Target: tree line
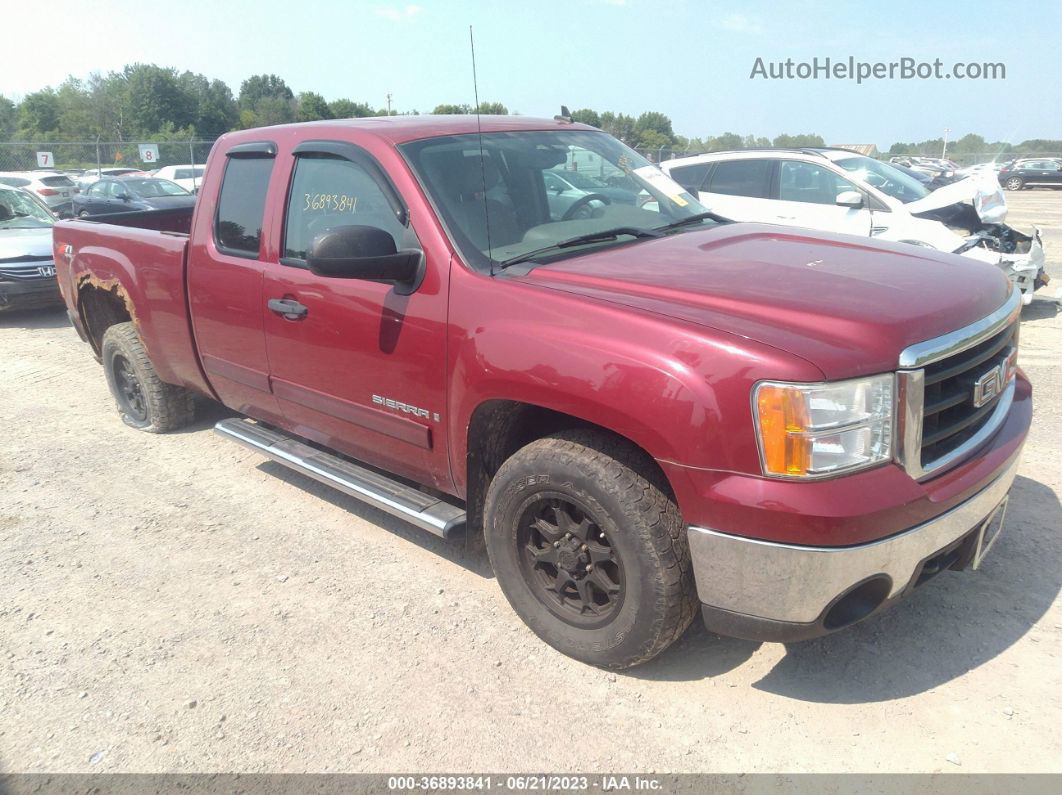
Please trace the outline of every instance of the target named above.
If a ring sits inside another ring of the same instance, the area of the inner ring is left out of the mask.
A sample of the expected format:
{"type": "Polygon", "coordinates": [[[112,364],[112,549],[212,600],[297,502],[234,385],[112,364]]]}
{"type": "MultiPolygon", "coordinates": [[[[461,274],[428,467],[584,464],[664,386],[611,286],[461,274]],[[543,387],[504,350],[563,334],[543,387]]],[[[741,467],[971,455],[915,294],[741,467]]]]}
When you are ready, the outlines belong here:
{"type": "MultiPolygon", "coordinates": [[[[282,78],[273,74],[252,75],[242,82],[236,95],[225,82],[201,74],[137,62],[117,72],[94,73],[84,80],[71,76],[56,88],[50,87],[28,94],[17,103],[0,95],[0,141],[182,141],[214,138],[230,130],[323,119],[398,115],[400,111],[346,98],[327,100],[317,92],[308,91],[295,94],[282,78]]],[[[634,148],[660,152],[704,152],[744,148],[825,146],[825,140],[819,134],[778,135],[773,138],[725,132],[717,136],[687,137],[675,133],[671,119],[659,110],[635,115],[582,108],[572,113],[573,119],[605,130],[634,148]]],[[[948,151],[955,154],[1062,152],[1062,140],[1033,139],[1014,145],[1004,142],[988,142],[981,135],[969,134],[949,143],[948,151]]],[[[944,147],[942,138],[913,143],[893,143],[888,155],[938,153],[944,147]]],[[[472,114],[477,108],[468,104],[439,104],[430,111],[436,114],[472,114]]],[[[511,111],[501,102],[482,102],[478,108],[480,113],[506,115],[511,111]]],[[[400,113],[418,114],[414,108],[400,113]]]]}

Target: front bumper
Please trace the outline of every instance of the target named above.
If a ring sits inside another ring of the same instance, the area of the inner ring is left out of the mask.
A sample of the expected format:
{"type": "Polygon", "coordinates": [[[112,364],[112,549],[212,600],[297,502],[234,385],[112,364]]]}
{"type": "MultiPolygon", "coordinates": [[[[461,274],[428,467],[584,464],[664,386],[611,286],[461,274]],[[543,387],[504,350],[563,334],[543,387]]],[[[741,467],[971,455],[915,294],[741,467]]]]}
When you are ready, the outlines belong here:
{"type": "Polygon", "coordinates": [[[722,635],[782,642],[799,640],[825,634],[862,619],[904,596],[938,569],[957,568],[967,563],[981,529],[1006,496],[1016,476],[1020,454],[1015,454],[1000,475],[981,491],[941,515],[898,534],[870,543],[845,547],[817,547],[792,545],[730,535],[691,525],[688,536],[699,597],[706,626],[722,635]]]}
{"type": "Polygon", "coordinates": [[[0,311],[19,309],[29,309],[57,305],[62,303],[62,298],[58,287],[58,283],[55,277],[45,277],[47,278],[12,281],[0,281],[0,311]]]}

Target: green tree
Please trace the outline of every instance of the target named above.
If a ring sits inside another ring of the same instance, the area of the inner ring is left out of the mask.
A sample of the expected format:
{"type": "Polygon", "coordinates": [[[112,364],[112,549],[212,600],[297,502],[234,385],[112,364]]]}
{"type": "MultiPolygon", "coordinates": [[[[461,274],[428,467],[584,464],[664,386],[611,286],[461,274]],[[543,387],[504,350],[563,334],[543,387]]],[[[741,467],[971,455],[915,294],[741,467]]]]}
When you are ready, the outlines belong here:
{"type": "Polygon", "coordinates": [[[329,105],[329,111],[332,115],[332,118],[342,119],[347,118],[360,118],[373,116],[374,112],[368,104],[355,102],[349,99],[343,98],[332,101],[329,105]]]}
{"type": "Polygon", "coordinates": [[[270,126],[280,124],[290,123],[295,120],[294,99],[285,99],[279,96],[260,98],[255,106],[254,111],[258,126],[270,126]]]}
{"type": "Polygon", "coordinates": [[[241,83],[238,101],[239,108],[243,110],[247,109],[256,110],[260,101],[267,98],[279,98],[290,102],[294,97],[293,93],[283,79],[273,74],[260,74],[251,76],[241,83]]]}
{"type": "Polygon", "coordinates": [[[795,135],[781,134],[774,138],[773,143],[774,147],[791,148],[820,147],[826,146],[822,137],[816,134],[801,134],[795,135]]]}
{"type": "Polygon", "coordinates": [[[710,148],[714,151],[727,151],[736,149],[740,149],[744,147],[744,138],[736,133],[729,132],[725,132],[719,136],[710,139],[710,148]]]}
{"type": "Polygon", "coordinates": [[[599,114],[591,109],[585,108],[574,111],[571,115],[573,121],[600,128],[601,126],[601,118],[599,114]]]}
{"type": "Polygon", "coordinates": [[[314,92],[303,92],[298,95],[295,119],[300,122],[321,120],[334,118],[328,104],[322,96],[314,92]]]}
{"type": "Polygon", "coordinates": [[[135,64],[125,67],[123,72],[126,85],[126,118],[133,135],[146,136],[159,130],[168,122],[177,128],[193,126],[196,118],[196,100],[182,86],[174,69],[160,67],[153,64],[135,64]]]}
{"type": "Polygon", "coordinates": [[[438,115],[459,115],[472,113],[472,107],[467,104],[440,104],[433,109],[432,113],[438,115]]]}
{"type": "Polygon", "coordinates": [[[192,99],[195,108],[193,122],[196,134],[208,137],[214,137],[234,128],[239,123],[239,113],[236,102],[229,87],[218,79],[211,80],[203,75],[186,71],[180,75],[179,81],[183,91],[192,99]]]}
{"type": "Polygon", "coordinates": [[[15,104],[9,99],[0,94],[0,140],[6,141],[11,139],[17,126],[17,110],[15,104]]]}
{"type": "Polygon", "coordinates": [[[509,112],[505,105],[499,102],[482,102],[479,106],[479,112],[484,115],[508,115],[509,112]]]}
{"type": "Polygon", "coordinates": [[[642,148],[658,148],[664,146],[669,146],[675,141],[675,136],[670,118],[659,112],[652,111],[642,113],[635,122],[634,131],[637,145],[642,148]]]}
{"type": "Polygon", "coordinates": [[[24,97],[18,108],[18,125],[16,137],[24,139],[34,139],[43,140],[58,134],[60,106],[57,94],[52,88],[47,88],[40,91],[32,93],[24,97]]]}

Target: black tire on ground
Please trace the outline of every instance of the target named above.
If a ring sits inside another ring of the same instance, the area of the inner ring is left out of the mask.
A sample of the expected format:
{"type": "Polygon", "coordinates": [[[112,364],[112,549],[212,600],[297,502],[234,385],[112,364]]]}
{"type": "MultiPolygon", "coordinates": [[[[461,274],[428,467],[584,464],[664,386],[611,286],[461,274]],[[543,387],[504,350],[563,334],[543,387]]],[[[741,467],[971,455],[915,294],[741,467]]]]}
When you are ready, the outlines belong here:
{"type": "Polygon", "coordinates": [[[1022,190],[1024,186],[1023,180],[1019,177],[1008,177],[1005,182],[1005,186],[1007,190],[1016,191],[1022,190]]]}
{"type": "Polygon", "coordinates": [[[103,335],[101,357],[107,382],[123,421],[130,426],[147,432],[162,433],[186,426],[194,419],[194,405],[192,393],[184,388],[162,382],[158,377],[132,322],[126,322],[110,326],[103,335]]]}
{"type": "Polygon", "coordinates": [[[89,215],[88,211],[84,210],[83,210],[77,214],[79,218],[84,218],[89,217],[89,215]]]}
{"type": "Polygon", "coordinates": [[[697,603],[685,525],[673,499],[643,452],[620,438],[593,431],[577,430],[558,433],[531,443],[518,451],[499,468],[488,489],[484,509],[485,543],[500,586],[515,611],[539,637],[566,655],[596,666],[620,670],[645,662],[663,651],[685,631],[695,615],[697,603]]]}

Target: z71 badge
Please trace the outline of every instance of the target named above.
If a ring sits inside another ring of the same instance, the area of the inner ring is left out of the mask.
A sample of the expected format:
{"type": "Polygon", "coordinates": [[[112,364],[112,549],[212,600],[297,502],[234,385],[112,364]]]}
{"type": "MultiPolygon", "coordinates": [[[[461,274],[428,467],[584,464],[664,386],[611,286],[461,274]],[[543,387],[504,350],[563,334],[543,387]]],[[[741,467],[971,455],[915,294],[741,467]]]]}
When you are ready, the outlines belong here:
{"type": "Polygon", "coordinates": [[[373,404],[400,411],[414,416],[426,418],[436,422],[440,422],[440,414],[433,412],[429,412],[428,410],[378,395],[371,395],[373,404]]]}

